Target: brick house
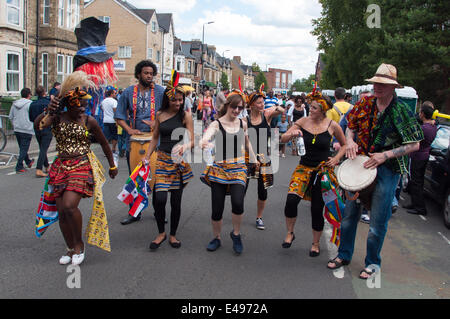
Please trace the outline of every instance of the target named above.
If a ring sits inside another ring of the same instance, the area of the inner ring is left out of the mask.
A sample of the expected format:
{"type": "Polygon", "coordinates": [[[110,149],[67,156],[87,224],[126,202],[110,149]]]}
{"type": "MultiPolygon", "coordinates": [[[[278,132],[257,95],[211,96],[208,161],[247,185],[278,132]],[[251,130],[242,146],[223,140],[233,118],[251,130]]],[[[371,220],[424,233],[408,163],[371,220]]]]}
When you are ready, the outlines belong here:
{"type": "Polygon", "coordinates": [[[268,71],[264,73],[266,77],[268,86],[267,90],[271,89],[276,94],[280,93],[285,95],[289,91],[292,85],[292,71],[288,70],[269,68],[268,71]]]}

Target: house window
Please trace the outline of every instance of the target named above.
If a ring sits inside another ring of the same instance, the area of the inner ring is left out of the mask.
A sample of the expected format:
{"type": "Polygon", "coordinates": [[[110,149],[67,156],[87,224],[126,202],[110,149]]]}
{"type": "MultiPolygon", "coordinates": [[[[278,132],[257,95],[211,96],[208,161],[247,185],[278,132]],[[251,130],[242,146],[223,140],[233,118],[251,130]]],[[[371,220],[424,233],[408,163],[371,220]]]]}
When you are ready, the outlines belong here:
{"type": "Polygon", "coordinates": [[[147,53],[147,59],[151,59],[149,60],[153,59],[153,50],[152,48],[148,48],[147,53]]]}
{"type": "Polygon", "coordinates": [[[43,53],[42,56],[42,85],[44,88],[47,93],[48,91],[48,55],[47,53],[43,53]]]}
{"type": "Polygon", "coordinates": [[[8,0],[6,1],[7,7],[7,22],[11,24],[18,25],[16,26],[20,25],[20,0],[8,0]]]}
{"type": "Polygon", "coordinates": [[[103,22],[106,23],[108,23],[108,27],[110,27],[110,17],[108,16],[99,16],[98,19],[103,22]]]}
{"type": "Polygon", "coordinates": [[[290,88],[292,85],[292,73],[289,73],[288,76],[288,87],[290,88]]]}
{"type": "Polygon", "coordinates": [[[192,72],[192,66],[191,61],[188,61],[188,74],[191,74],[192,72]]]}
{"type": "Polygon", "coordinates": [[[131,58],[132,52],[132,48],[129,46],[119,46],[118,55],[119,58],[131,58]]]}
{"type": "Polygon", "coordinates": [[[68,0],[67,3],[67,9],[66,7],[67,12],[67,16],[66,27],[70,29],[72,26],[72,17],[73,13],[72,10],[73,0],[68,0]]]}
{"type": "Polygon", "coordinates": [[[8,52],[7,55],[7,69],[6,67],[7,73],[6,77],[7,79],[7,92],[18,92],[19,90],[19,55],[18,53],[8,52]]]}
{"type": "Polygon", "coordinates": [[[44,0],[43,3],[43,24],[47,24],[47,26],[50,22],[50,0],[44,0]]]}
{"type": "Polygon", "coordinates": [[[64,79],[64,55],[57,54],[57,82],[58,82],[62,83],[64,79]]]}
{"type": "Polygon", "coordinates": [[[66,70],[65,74],[68,75],[72,73],[73,69],[73,57],[71,56],[66,56],[66,70]]]}
{"type": "Polygon", "coordinates": [[[276,88],[280,88],[280,72],[276,72],[276,76],[275,85],[276,88]]]}
{"type": "Polygon", "coordinates": [[[78,25],[80,18],[80,0],[75,0],[74,17],[74,22],[73,27],[76,27],[78,25]]]}
{"type": "Polygon", "coordinates": [[[161,57],[161,52],[159,51],[157,51],[156,62],[158,62],[159,64],[161,57]]]}
{"type": "Polygon", "coordinates": [[[156,27],[156,22],[154,21],[153,20],[151,26],[152,24],[152,32],[155,33],[156,33],[157,25],[156,27]]]}
{"type": "Polygon", "coordinates": [[[287,88],[286,77],[286,73],[282,73],[282,81],[281,81],[282,83],[281,88],[287,88]]]}
{"type": "Polygon", "coordinates": [[[59,0],[58,9],[58,25],[59,27],[63,27],[64,25],[64,15],[65,11],[64,8],[64,4],[65,0],[59,0]]]}

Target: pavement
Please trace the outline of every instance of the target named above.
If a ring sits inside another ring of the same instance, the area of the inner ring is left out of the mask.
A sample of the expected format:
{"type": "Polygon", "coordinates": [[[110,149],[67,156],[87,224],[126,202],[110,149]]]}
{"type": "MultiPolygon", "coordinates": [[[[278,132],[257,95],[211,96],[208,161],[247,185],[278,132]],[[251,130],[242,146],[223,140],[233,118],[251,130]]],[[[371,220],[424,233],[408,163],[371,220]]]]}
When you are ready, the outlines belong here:
{"type": "MultiPolygon", "coordinates": [[[[290,177],[299,157],[287,154],[286,158],[280,159],[280,170],[275,176],[263,218],[266,225],[266,230],[258,230],[255,226],[257,193],[257,181],[251,181],[245,200],[245,210],[241,232],[244,250],[240,256],[234,255],[229,234],[231,230],[231,205],[227,197],[223,219],[222,246],[215,252],[208,252],[205,247],[212,238],[210,189],[198,179],[205,167],[204,163],[191,165],[195,176],[185,189],[182,201],[182,213],[177,235],[182,244],[181,248],[175,250],[165,241],[157,251],[150,252],[148,246],[158,233],[151,206],[145,210],[141,221],[125,226],[119,223],[127,214],[127,206],[117,199],[128,174],[125,158],[120,159],[118,176],[114,180],[108,179],[103,188],[112,250],[110,254],[95,247],[86,245],[86,259],[79,269],[79,288],[70,284],[74,269],[57,264],[59,257],[65,253],[65,245],[57,224],[51,226],[41,239],[34,235],[35,214],[44,180],[36,178],[33,170],[17,176],[12,165],[0,167],[0,208],[0,230],[2,237],[0,252],[0,298],[55,298],[59,299],[100,298],[129,299],[252,299],[257,300],[312,299],[446,299],[450,298],[450,232],[443,224],[440,208],[427,200],[429,213],[426,217],[407,214],[401,207],[391,219],[382,252],[381,276],[369,283],[357,277],[364,265],[365,247],[369,225],[359,223],[353,260],[351,264],[333,272],[326,268],[328,260],[336,256],[336,247],[329,242],[331,228],[327,222],[321,242],[321,255],[315,258],[307,256],[312,242],[310,203],[301,201],[295,231],[296,239],[288,250],[281,247],[286,234],[284,208],[290,177]]],[[[83,214],[84,231],[93,205],[92,199],[83,199],[79,206],[83,214]]],[[[99,145],[93,143],[92,148],[106,168],[107,163],[99,145]]],[[[408,194],[402,193],[401,204],[408,200],[408,194]]],[[[167,215],[171,211],[167,203],[167,215]]]]}

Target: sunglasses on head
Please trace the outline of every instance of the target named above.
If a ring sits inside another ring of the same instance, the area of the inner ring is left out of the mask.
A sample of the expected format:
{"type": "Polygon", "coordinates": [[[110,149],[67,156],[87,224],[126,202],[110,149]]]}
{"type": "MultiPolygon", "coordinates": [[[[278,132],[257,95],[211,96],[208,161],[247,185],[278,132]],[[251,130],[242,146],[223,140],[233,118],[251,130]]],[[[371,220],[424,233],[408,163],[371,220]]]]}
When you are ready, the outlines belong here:
{"type": "Polygon", "coordinates": [[[237,108],[241,111],[244,110],[244,106],[232,105],[234,106],[230,106],[233,110],[237,108]]]}

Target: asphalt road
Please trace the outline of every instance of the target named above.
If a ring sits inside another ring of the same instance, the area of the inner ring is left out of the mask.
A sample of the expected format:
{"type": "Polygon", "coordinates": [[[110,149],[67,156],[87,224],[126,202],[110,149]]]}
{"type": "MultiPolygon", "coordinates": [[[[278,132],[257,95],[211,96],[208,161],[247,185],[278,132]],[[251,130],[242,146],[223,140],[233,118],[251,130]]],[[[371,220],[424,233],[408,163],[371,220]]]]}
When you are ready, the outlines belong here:
{"type": "MultiPolygon", "coordinates": [[[[242,229],[244,252],[239,256],[234,255],[229,233],[232,229],[229,198],[226,203],[223,222],[222,247],[215,252],[206,252],[206,246],[212,238],[210,189],[199,180],[204,164],[193,164],[195,177],[184,190],[182,206],[182,215],[177,235],[182,244],[181,249],[173,249],[166,241],[156,252],[150,252],[148,246],[158,233],[151,206],[144,211],[142,221],[123,227],[119,222],[127,215],[127,206],[116,199],[127,177],[126,160],[120,159],[119,174],[115,180],[108,179],[103,190],[109,225],[112,253],[105,252],[96,247],[86,245],[86,258],[80,269],[80,288],[69,288],[67,283],[72,270],[58,264],[59,257],[65,253],[65,245],[57,223],[39,239],[34,234],[35,213],[44,180],[34,178],[34,169],[22,175],[15,175],[13,167],[0,168],[0,231],[1,235],[0,256],[0,298],[95,298],[232,299],[373,298],[450,298],[450,232],[443,224],[439,207],[428,201],[429,213],[425,218],[407,214],[401,207],[392,218],[382,252],[382,268],[379,288],[369,288],[366,282],[358,278],[359,271],[363,268],[368,225],[359,223],[354,259],[350,265],[334,272],[326,268],[327,260],[336,255],[336,248],[327,241],[330,229],[328,225],[321,240],[321,255],[315,259],[308,256],[312,240],[309,203],[301,202],[295,231],[296,239],[290,249],[283,249],[281,245],[286,233],[283,211],[290,177],[299,157],[288,155],[280,163],[281,169],[275,176],[275,186],[269,190],[269,197],[264,216],[266,230],[257,230],[255,226],[256,206],[256,181],[251,182],[245,201],[245,212],[242,229]]],[[[80,205],[86,225],[92,206],[92,199],[83,199],[80,205]]],[[[91,147],[107,167],[99,145],[95,144],[91,147]]]]}

